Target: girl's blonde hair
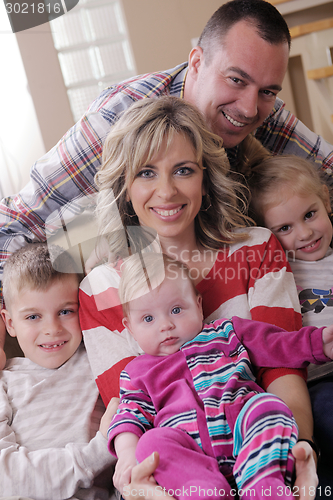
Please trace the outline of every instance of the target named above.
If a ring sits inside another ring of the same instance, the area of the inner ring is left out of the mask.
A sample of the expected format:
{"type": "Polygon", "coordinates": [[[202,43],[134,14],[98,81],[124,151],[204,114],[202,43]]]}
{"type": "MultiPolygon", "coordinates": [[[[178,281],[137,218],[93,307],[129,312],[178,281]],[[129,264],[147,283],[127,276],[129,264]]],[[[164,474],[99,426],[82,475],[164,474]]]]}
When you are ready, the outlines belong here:
{"type": "Polygon", "coordinates": [[[129,244],[136,246],[127,227],[132,226],[139,226],[139,221],[127,196],[127,190],[139,170],[150,162],[163,146],[170,147],[175,134],[181,134],[191,142],[197,157],[197,161],[203,166],[203,183],[207,200],[195,219],[195,229],[198,242],[205,248],[218,249],[224,244],[228,244],[245,238],[244,234],[233,233],[233,228],[249,226],[248,218],[244,213],[247,209],[241,184],[228,177],[229,163],[220,138],[208,130],[201,114],[195,107],[176,97],[164,96],[157,98],[143,99],[132,105],[112,128],[105,142],[103,150],[102,165],[95,178],[99,192],[96,211],[99,230],[99,234],[107,239],[111,254],[118,256],[126,255],[129,244]]]}
{"type": "Polygon", "coordinates": [[[274,156],[269,152],[253,137],[248,137],[243,146],[243,160],[242,169],[247,180],[251,195],[251,199],[249,209],[249,213],[258,225],[264,225],[264,216],[266,210],[286,201],[292,196],[296,196],[305,197],[313,193],[320,198],[326,207],[329,200],[328,190],[324,181],[314,163],[309,160],[293,155],[278,155],[274,156]]]}

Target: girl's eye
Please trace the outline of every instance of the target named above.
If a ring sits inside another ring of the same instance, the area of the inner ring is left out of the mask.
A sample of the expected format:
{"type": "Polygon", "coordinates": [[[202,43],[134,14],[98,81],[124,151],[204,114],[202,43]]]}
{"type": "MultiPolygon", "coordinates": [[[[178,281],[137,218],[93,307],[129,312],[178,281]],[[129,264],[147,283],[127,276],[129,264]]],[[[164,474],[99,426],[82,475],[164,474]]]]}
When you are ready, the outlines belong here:
{"type": "Polygon", "coordinates": [[[35,320],[39,318],[40,317],[36,314],[32,314],[30,315],[25,319],[30,320],[35,320]]]}
{"type": "Polygon", "coordinates": [[[177,306],[176,308],[175,306],[172,310],[172,314],[179,314],[181,311],[181,307],[177,306]]]}
{"type": "Polygon", "coordinates": [[[148,315],[144,317],[143,320],[145,322],[149,323],[153,321],[153,317],[152,315],[148,315]]]}
{"type": "Polygon", "coordinates": [[[289,225],[285,225],[281,227],[278,231],[279,232],[283,232],[281,233],[286,232],[290,229],[290,226],[289,225]]]}
{"type": "Polygon", "coordinates": [[[311,219],[314,215],[315,213],[315,211],[311,211],[307,213],[306,213],[304,217],[305,220],[311,219]]]}

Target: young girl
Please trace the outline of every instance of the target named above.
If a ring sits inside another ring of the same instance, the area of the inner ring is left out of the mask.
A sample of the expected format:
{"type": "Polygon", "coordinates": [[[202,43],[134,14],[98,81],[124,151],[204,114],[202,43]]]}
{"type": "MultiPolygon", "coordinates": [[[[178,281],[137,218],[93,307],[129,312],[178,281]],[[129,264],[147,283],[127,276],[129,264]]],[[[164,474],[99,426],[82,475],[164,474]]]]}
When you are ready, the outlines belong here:
{"type": "MultiPolygon", "coordinates": [[[[269,228],[279,240],[285,250],[293,272],[298,290],[301,308],[303,325],[323,326],[332,320],[333,308],[333,252],[331,245],[333,231],[331,219],[330,191],[310,161],[294,156],[272,156],[252,139],[245,147],[245,167],[244,172],[247,177],[251,193],[250,211],[257,224],[269,228]]],[[[320,444],[323,455],[319,469],[332,466],[331,452],[333,443],[333,435],[330,417],[332,413],[333,375],[333,363],[329,363],[325,366],[319,367],[309,366],[308,379],[315,423],[315,434],[320,444]],[[327,448],[327,455],[325,458],[325,448],[327,448]]],[[[329,471],[326,478],[320,474],[323,484],[333,486],[332,475],[329,471]]]]}

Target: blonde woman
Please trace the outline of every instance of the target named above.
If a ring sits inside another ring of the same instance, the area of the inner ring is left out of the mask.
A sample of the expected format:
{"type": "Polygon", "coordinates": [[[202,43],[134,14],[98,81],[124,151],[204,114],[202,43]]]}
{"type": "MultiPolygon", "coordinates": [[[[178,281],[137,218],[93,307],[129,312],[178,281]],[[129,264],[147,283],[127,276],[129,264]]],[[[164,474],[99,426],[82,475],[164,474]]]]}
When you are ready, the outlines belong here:
{"type": "MultiPolygon", "coordinates": [[[[80,299],[80,318],[87,350],[98,387],[105,401],[118,394],[120,370],[133,358],[142,352],[122,325],[122,309],[117,294],[119,279],[119,264],[124,256],[139,251],[144,259],[144,253],[158,246],[159,250],[186,264],[203,300],[203,310],[205,321],[236,315],[276,324],[288,330],[295,330],[301,326],[301,318],[293,276],[278,241],[266,228],[247,227],[248,220],[239,209],[241,204],[238,185],[229,176],[229,166],[221,139],[208,130],[200,113],[192,106],[180,99],[166,96],[155,99],[144,99],[130,107],[112,129],[104,145],[102,166],[96,177],[99,193],[97,216],[100,232],[108,243],[112,262],[96,267],[81,284],[80,299]]],[[[308,394],[303,373],[295,369],[261,370],[258,376],[262,386],[284,399],[293,412],[298,423],[301,438],[312,439],[312,418],[308,394]]],[[[303,477],[307,484],[315,484],[313,468],[310,474],[307,470],[303,477]]],[[[314,459],[306,453],[309,463],[314,459]]]]}

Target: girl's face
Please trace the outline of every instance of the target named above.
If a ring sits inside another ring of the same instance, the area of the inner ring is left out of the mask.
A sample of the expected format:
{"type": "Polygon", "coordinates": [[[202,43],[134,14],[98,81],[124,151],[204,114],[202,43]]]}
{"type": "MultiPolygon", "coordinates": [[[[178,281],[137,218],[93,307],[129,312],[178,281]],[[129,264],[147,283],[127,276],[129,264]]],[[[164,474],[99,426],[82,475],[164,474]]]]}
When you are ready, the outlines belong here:
{"type": "MultiPolygon", "coordinates": [[[[291,195],[287,201],[266,210],[264,216],[265,225],[276,235],[283,247],[288,253],[289,258],[292,257],[300,260],[309,261],[316,261],[324,257],[331,243],[333,231],[331,222],[328,215],[330,211],[330,204],[327,195],[327,201],[324,203],[322,199],[313,193],[313,194],[306,196],[291,195]]],[[[326,199],[326,190],[323,186],[325,197],[326,199]]]]}
{"type": "Polygon", "coordinates": [[[200,209],[204,192],[203,185],[203,172],[202,165],[197,162],[196,154],[190,140],[181,134],[176,134],[169,147],[163,146],[149,164],[143,166],[137,173],[131,185],[128,189],[128,194],[141,225],[154,229],[161,238],[176,238],[180,236],[192,238],[195,233],[194,220],[200,209]]]}

